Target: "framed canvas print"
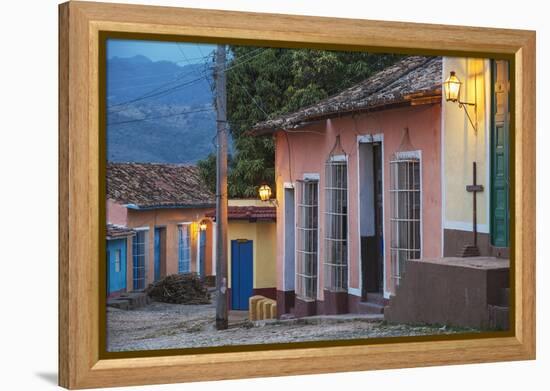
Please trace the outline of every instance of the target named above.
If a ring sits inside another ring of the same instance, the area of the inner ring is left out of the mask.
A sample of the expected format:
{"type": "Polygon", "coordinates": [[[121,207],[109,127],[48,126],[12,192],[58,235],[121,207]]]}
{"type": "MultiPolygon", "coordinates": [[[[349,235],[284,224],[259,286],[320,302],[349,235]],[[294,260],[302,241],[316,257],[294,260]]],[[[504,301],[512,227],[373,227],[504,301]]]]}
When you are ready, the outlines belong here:
{"type": "Polygon", "coordinates": [[[535,32],[528,31],[82,2],[60,4],[60,160],[60,305],[59,385],[69,388],[83,388],[531,359],[535,356],[535,32]]]}

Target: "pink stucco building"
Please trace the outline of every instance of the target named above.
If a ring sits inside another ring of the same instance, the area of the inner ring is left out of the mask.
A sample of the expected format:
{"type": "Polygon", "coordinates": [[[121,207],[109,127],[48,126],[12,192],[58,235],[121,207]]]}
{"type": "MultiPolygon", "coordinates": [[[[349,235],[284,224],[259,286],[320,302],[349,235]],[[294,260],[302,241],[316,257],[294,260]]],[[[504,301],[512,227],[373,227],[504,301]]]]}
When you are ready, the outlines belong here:
{"type": "Polygon", "coordinates": [[[274,134],[276,145],[277,240],[277,293],[279,314],[292,312],[297,316],[354,312],[380,312],[399,282],[405,259],[441,256],[442,231],[441,224],[441,58],[409,57],[358,84],[314,105],[256,126],[257,134],[274,134]]]}

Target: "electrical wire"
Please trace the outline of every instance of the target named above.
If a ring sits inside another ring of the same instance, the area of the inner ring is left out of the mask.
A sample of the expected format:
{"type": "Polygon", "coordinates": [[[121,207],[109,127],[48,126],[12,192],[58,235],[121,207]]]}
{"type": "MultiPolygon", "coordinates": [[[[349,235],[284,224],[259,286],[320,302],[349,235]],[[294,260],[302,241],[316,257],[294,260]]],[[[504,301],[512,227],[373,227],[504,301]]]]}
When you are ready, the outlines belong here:
{"type": "Polygon", "coordinates": [[[113,126],[118,125],[138,122],[156,119],[166,118],[201,112],[213,111],[213,108],[209,108],[207,109],[188,110],[182,112],[165,115],[159,116],[155,116],[137,119],[117,122],[111,123],[107,123],[108,126],[113,126]]]}
{"type": "MultiPolygon", "coordinates": [[[[203,76],[193,80],[185,82],[181,84],[174,86],[163,91],[158,91],[168,85],[173,83],[174,81],[169,82],[164,84],[153,90],[139,97],[132,99],[131,100],[110,105],[108,109],[115,107],[123,106],[143,100],[158,97],[164,96],[178,90],[182,89],[182,88],[195,83],[208,77],[209,76],[203,73],[203,76]]],[[[248,55],[258,50],[262,50],[261,52],[251,57],[246,58],[242,61],[229,67],[230,68],[225,68],[225,72],[229,71],[238,67],[250,61],[258,56],[264,52],[262,51],[268,49],[258,48],[247,54],[248,55]]],[[[108,110],[112,112],[118,112],[114,111],[108,110]]]]}

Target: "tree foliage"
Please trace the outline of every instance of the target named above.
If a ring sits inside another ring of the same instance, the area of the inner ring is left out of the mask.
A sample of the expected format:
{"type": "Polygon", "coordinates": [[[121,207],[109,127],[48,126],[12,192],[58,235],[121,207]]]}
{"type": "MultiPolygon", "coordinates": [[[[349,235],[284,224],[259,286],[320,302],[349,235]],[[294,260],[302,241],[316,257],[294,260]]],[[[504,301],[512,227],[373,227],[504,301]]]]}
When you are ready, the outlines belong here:
{"type": "MultiPolygon", "coordinates": [[[[249,131],[253,125],[264,120],[286,113],[295,111],[305,106],[313,104],[367,78],[376,72],[392,64],[400,58],[398,55],[375,54],[362,52],[349,52],[303,49],[260,48],[241,46],[229,46],[230,53],[227,68],[227,116],[233,143],[234,151],[229,167],[228,188],[230,197],[256,197],[258,186],[266,182],[274,188],[275,171],[274,164],[274,144],[272,136],[250,136],[249,131]]],[[[212,155],[198,164],[207,183],[215,189],[215,156],[212,155]]]]}

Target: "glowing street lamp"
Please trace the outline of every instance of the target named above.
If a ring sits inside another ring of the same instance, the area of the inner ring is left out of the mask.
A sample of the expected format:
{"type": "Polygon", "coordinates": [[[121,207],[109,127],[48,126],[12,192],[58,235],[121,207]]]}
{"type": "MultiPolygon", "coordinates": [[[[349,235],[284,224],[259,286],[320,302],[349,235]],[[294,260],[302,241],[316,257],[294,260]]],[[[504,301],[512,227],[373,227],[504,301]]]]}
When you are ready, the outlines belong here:
{"type": "Polygon", "coordinates": [[[270,186],[266,184],[263,184],[259,189],[259,196],[262,201],[269,201],[271,198],[272,192],[270,186]]]}
{"type": "Polygon", "coordinates": [[[451,71],[449,76],[443,83],[444,95],[447,102],[453,102],[459,104],[459,108],[463,108],[467,116],[467,117],[475,132],[477,132],[477,104],[475,103],[464,102],[460,100],[460,92],[462,83],[456,75],[455,71],[451,71]],[[476,115],[476,123],[473,122],[467,110],[466,106],[474,106],[474,111],[476,115]]]}
{"type": "Polygon", "coordinates": [[[446,101],[456,102],[459,101],[460,95],[460,91],[462,83],[456,76],[455,72],[451,71],[449,76],[442,85],[444,85],[445,95],[446,101]]]}

